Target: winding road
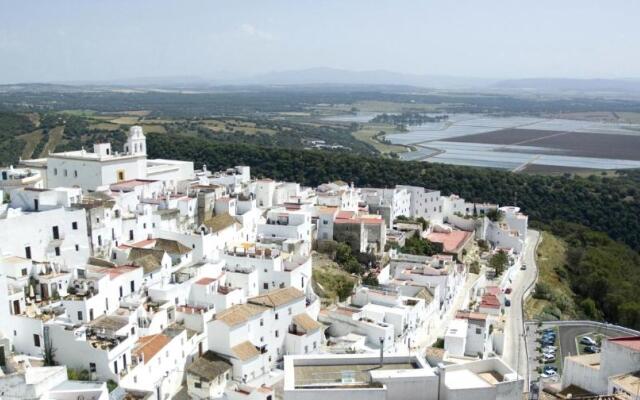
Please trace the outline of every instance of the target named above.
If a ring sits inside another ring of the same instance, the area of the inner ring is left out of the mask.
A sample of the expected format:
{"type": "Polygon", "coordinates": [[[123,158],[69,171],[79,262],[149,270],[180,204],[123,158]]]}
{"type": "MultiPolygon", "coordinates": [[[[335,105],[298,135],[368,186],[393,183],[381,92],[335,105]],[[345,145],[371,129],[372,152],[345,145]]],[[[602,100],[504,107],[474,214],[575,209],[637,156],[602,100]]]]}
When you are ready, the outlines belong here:
{"type": "Polygon", "coordinates": [[[526,244],[522,262],[527,265],[527,270],[518,270],[511,285],[512,293],[510,296],[511,302],[511,306],[506,309],[506,314],[504,348],[502,359],[522,376],[525,378],[525,388],[528,387],[527,376],[527,370],[528,366],[524,340],[523,305],[529,292],[533,289],[537,278],[537,266],[535,260],[535,253],[540,237],[539,231],[529,230],[527,236],[526,244]]]}

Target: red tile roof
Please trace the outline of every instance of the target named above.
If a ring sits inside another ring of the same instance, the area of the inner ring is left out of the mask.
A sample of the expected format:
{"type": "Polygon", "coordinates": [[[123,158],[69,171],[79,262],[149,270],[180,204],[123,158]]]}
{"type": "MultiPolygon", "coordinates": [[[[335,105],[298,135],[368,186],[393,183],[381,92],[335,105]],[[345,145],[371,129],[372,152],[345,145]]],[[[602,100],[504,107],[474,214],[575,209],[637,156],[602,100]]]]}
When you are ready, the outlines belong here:
{"type": "Polygon", "coordinates": [[[211,283],[216,281],[216,279],[214,278],[204,277],[195,282],[195,284],[200,285],[207,285],[211,283]]]}
{"type": "Polygon", "coordinates": [[[131,189],[137,186],[145,185],[151,183],[158,182],[154,180],[136,179],[131,179],[133,180],[128,180],[115,183],[110,185],[110,189],[114,191],[126,191],[131,189]]]}
{"type": "Polygon", "coordinates": [[[621,337],[617,338],[609,339],[609,341],[620,345],[628,348],[634,351],[639,352],[640,352],[640,336],[629,336],[627,337],[621,337]]]}
{"type": "Polygon", "coordinates": [[[139,338],[133,351],[134,354],[138,355],[142,354],[144,359],[144,363],[146,364],[171,341],[170,337],[163,334],[156,334],[154,335],[144,336],[139,338]]]}
{"type": "Polygon", "coordinates": [[[481,300],[480,307],[496,308],[500,308],[501,305],[499,300],[495,295],[491,294],[485,294],[482,298],[481,300]]]}
{"type": "Polygon", "coordinates": [[[339,211],[336,217],[338,219],[348,219],[352,218],[355,214],[355,212],[351,211],[339,211]]]}
{"type": "Polygon", "coordinates": [[[454,230],[450,233],[434,232],[426,236],[429,241],[443,244],[443,251],[449,253],[456,253],[466,244],[467,240],[471,237],[472,233],[466,231],[454,230]]]}
{"type": "Polygon", "coordinates": [[[455,317],[456,318],[460,319],[479,320],[486,320],[488,314],[484,313],[477,312],[463,311],[457,311],[455,317]]]}

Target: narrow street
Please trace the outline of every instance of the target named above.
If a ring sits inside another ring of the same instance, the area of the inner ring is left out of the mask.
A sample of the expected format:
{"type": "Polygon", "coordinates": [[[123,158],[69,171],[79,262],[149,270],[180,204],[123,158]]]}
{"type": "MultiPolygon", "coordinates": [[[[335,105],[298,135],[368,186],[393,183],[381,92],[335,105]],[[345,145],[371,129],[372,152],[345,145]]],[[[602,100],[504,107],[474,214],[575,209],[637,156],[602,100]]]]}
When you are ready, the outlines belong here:
{"type": "Polygon", "coordinates": [[[535,253],[540,235],[538,231],[528,230],[527,242],[522,262],[527,266],[527,270],[519,270],[515,276],[514,280],[511,285],[512,293],[510,296],[511,302],[511,306],[506,309],[505,338],[503,360],[525,378],[525,388],[528,384],[527,379],[527,360],[523,335],[523,303],[528,291],[532,290],[537,276],[537,267],[535,261],[535,253]]]}

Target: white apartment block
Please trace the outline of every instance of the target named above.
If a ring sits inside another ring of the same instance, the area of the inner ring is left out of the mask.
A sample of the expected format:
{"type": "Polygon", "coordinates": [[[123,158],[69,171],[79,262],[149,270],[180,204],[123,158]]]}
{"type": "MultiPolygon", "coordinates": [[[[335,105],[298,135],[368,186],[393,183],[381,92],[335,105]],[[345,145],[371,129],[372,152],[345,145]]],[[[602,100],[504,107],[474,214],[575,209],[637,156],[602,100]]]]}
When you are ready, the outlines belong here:
{"type": "Polygon", "coordinates": [[[209,332],[216,332],[216,335],[209,335],[209,349],[228,360],[233,365],[233,379],[243,383],[248,382],[267,374],[280,359],[291,350],[305,349],[310,353],[319,351],[322,341],[320,325],[308,315],[306,297],[302,292],[294,288],[286,288],[272,291],[256,297],[250,298],[246,304],[237,305],[217,314],[208,325],[209,332]]]}

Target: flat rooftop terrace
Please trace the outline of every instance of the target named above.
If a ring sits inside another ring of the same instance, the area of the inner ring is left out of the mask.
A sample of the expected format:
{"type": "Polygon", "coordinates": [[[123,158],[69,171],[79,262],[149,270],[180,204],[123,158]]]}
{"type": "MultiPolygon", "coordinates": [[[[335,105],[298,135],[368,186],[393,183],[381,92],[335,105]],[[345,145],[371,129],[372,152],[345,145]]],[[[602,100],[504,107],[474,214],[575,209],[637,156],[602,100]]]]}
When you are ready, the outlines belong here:
{"type": "Polygon", "coordinates": [[[385,363],[381,366],[377,363],[363,363],[357,364],[341,363],[337,363],[330,365],[295,365],[294,369],[295,387],[301,387],[308,386],[312,387],[325,386],[347,386],[352,387],[352,385],[360,386],[369,384],[371,380],[370,373],[374,371],[391,370],[410,370],[422,368],[416,362],[399,362],[397,363],[385,363]]]}

